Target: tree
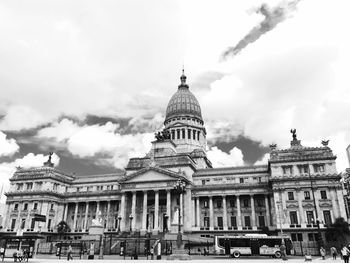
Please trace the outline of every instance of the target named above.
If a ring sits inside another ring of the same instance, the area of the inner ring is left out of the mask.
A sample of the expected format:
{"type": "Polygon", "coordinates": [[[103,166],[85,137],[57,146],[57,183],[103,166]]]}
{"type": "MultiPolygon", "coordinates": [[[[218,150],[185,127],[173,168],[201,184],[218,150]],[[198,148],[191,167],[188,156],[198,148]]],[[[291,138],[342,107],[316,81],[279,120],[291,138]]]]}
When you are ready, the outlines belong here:
{"type": "Polygon", "coordinates": [[[350,234],[349,225],[344,219],[344,218],[339,217],[341,218],[337,218],[333,224],[327,227],[326,234],[325,232],[326,239],[328,242],[332,242],[336,241],[339,244],[347,244],[349,239],[350,239],[350,234]]]}
{"type": "Polygon", "coordinates": [[[60,238],[61,238],[64,233],[68,232],[72,231],[71,230],[68,224],[66,224],[68,223],[62,220],[59,224],[58,222],[57,229],[58,234],[59,232],[60,238]]]}

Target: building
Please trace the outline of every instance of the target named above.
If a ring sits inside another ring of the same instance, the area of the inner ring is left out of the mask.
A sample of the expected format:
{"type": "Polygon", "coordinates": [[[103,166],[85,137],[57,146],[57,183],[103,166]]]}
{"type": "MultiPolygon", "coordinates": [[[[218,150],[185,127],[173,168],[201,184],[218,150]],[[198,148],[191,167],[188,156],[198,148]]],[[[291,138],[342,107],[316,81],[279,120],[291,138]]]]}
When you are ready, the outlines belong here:
{"type": "Polygon", "coordinates": [[[347,218],[339,175],[336,169],[336,157],[325,140],[320,147],[307,147],[302,145],[294,129],[290,149],[278,149],[276,145],[271,145],[270,160],[265,165],[213,168],[206,154],[206,131],[199,104],[186,83],[186,76],[182,74],[179,87],[168,103],[163,131],[156,134],[151,151],[143,157],[130,159],[124,171],[120,173],[85,176],[70,175],[53,167],[50,159],[40,168],[18,169],[10,180],[12,185],[7,193],[6,214],[3,232],[15,234],[20,228],[25,232],[40,233],[48,237],[55,237],[58,223],[63,220],[67,222],[71,229],[69,236],[78,239],[85,235],[93,219],[99,219],[105,229],[105,233],[123,234],[138,232],[142,235],[150,233],[156,236],[165,232],[169,235],[177,233],[180,213],[181,230],[187,235],[194,237],[207,237],[220,234],[270,233],[277,234],[284,233],[290,235],[296,244],[315,242],[320,232],[324,236],[325,229],[338,217],[347,218]],[[184,193],[177,192],[174,188],[179,179],[187,184],[184,193]],[[34,214],[46,215],[45,222],[34,221],[34,214]]]}

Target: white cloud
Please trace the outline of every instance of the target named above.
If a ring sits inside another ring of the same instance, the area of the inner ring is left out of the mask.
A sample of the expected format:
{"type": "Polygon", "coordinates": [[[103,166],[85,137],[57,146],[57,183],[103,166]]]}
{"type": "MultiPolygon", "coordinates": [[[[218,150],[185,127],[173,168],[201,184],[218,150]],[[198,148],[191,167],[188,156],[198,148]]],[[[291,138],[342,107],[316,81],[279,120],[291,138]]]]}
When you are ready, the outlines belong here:
{"type": "Polygon", "coordinates": [[[244,165],[243,157],[243,153],[242,152],[239,148],[235,147],[231,149],[229,153],[224,152],[219,149],[215,146],[210,149],[207,153],[207,155],[210,160],[211,161],[214,168],[232,166],[240,166],[244,165]]]}
{"type": "Polygon", "coordinates": [[[19,150],[19,147],[15,139],[7,139],[6,136],[7,138],[6,134],[1,131],[0,132],[0,157],[3,156],[11,156],[19,150]]]}
{"type": "Polygon", "coordinates": [[[270,155],[271,154],[267,153],[263,155],[262,158],[261,158],[254,163],[254,165],[267,165],[268,163],[269,157],[270,159],[270,155]]]}
{"type": "MultiPolygon", "coordinates": [[[[108,122],[103,125],[86,125],[80,126],[72,121],[71,120],[63,119],[59,123],[55,123],[49,127],[44,128],[38,131],[37,138],[50,139],[57,143],[65,146],[69,152],[81,158],[86,158],[95,157],[96,163],[100,163],[112,165],[118,168],[124,168],[126,165],[130,157],[136,157],[143,156],[150,150],[153,133],[119,134],[119,125],[108,122]]],[[[159,119],[156,115],[153,119],[159,119]]]]}

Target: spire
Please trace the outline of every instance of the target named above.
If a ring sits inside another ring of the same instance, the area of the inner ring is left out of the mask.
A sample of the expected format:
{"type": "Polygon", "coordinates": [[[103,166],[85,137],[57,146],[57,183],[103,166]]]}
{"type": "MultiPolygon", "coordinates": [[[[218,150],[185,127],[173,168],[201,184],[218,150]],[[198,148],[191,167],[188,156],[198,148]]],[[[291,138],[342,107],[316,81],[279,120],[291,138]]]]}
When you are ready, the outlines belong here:
{"type": "Polygon", "coordinates": [[[182,74],[180,78],[181,82],[181,85],[180,83],[179,88],[182,87],[188,88],[188,84],[187,86],[186,81],[187,78],[184,72],[184,65],[182,69],[182,74]]]}

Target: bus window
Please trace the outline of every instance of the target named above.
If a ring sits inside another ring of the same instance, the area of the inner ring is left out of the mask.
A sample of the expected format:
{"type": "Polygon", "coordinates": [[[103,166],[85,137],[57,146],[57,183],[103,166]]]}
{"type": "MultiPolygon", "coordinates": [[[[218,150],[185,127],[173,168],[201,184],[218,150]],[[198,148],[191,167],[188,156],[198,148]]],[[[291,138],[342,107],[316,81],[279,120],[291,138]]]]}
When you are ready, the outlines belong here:
{"type": "Polygon", "coordinates": [[[224,248],[225,248],[225,239],[223,238],[219,238],[218,241],[218,246],[224,248]]]}

